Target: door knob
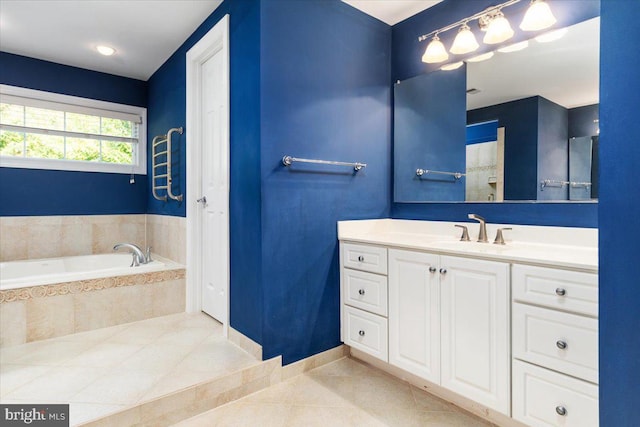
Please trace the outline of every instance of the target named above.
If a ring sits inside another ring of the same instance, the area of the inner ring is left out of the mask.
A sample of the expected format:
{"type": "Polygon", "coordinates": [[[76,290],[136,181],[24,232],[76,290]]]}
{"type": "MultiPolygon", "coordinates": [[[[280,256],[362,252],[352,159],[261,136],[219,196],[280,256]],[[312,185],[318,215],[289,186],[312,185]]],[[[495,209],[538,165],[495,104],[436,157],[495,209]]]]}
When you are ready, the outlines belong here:
{"type": "Polygon", "coordinates": [[[197,203],[202,203],[203,205],[203,206],[207,204],[207,200],[206,196],[204,196],[196,200],[197,203]]]}

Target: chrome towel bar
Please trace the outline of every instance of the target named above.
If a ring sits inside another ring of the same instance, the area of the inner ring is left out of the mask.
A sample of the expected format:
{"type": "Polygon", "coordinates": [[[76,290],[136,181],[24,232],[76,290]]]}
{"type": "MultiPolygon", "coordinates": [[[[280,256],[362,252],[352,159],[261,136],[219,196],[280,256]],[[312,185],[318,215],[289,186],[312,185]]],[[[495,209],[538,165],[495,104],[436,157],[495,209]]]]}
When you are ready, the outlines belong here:
{"type": "Polygon", "coordinates": [[[344,166],[348,166],[353,167],[356,172],[367,166],[367,163],[353,162],[343,162],[337,161],[319,160],[311,159],[297,158],[290,156],[285,156],[281,159],[284,166],[290,166],[294,162],[308,163],[321,164],[333,165],[344,166]]]}
{"type": "Polygon", "coordinates": [[[545,187],[550,187],[561,188],[565,186],[570,186],[574,188],[587,188],[591,187],[592,183],[590,182],[563,181],[561,180],[551,180],[548,179],[540,181],[540,187],[543,192],[545,187]]]}
{"type": "Polygon", "coordinates": [[[172,191],[172,168],[171,153],[172,155],[171,139],[173,133],[183,134],[183,127],[169,129],[166,135],[159,135],[155,137],[152,142],[152,193],[155,199],[163,201],[170,199],[178,201],[183,201],[183,194],[175,195],[172,191]],[[157,190],[166,190],[167,194],[162,196],[157,193],[157,190]],[[165,180],[159,182],[156,180],[165,180]],[[162,170],[158,169],[165,168],[162,170]]]}
{"type": "Polygon", "coordinates": [[[438,174],[452,176],[457,180],[458,180],[462,177],[466,176],[466,174],[458,172],[452,172],[440,171],[425,169],[420,169],[420,168],[416,170],[416,174],[419,178],[420,177],[426,174],[438,174]]]}

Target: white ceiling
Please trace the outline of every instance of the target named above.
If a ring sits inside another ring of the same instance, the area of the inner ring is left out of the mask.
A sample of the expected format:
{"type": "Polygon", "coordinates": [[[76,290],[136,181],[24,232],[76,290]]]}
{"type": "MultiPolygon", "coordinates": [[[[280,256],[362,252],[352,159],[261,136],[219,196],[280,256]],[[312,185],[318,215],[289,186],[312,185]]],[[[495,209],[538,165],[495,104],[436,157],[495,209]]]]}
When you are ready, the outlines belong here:
{"type": "Polygon", "coordinates": [[[480,93],[467,95],[467,106],[468,110],[537,95],[544,97],[567,108],[571,108],[598,103],[599,99],[599,38],[600,18],[595,18],[569,27],[569,32],[561,39],[548,43],[539,43],[533,40],[529,41],[529,47],[521,51],[509,53],[496,53],[493,58],[482,62],[467,64],[467,89],[476,88],[480,93]]]}
{"type": "Polygon", "coordinates": [[[0,50],[7,52],[132,78],[147,80],[216,8],[221,4],[221,0],[17,0],[0,0],[0,50]],[[101,43],[116,48],[116,54],[110,57],[101,56],[94,48],[101,43]]]}
{"type": "Polygon", "coordinates": [[[443,0],[341,0],[344,2],[390,25],[394,25],[399,22],[433,6],[441,2],[443,0]]]}

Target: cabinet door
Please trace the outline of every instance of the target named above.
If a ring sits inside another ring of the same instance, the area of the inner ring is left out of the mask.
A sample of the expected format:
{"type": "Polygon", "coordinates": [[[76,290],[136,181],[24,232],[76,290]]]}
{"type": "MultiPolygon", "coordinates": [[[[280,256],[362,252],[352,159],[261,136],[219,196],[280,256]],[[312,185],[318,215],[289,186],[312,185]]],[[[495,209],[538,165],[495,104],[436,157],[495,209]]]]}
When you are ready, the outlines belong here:
{"type": "Polygon", "coordinates": [[[505,263],[475,260],[456,257],[442,256],[440,262],[442,326],[442,365],[441,382],[442,386],[509,416],[510,408],[510,360],[509,265],[505,263]]]}
{"type": "Polygon", "coordinates": [[[389,257],[389,363],[439,385],[440,379],[440,331],[439,286],[437,268],[438,256],[430,254],[390,249],[389,257]]]}

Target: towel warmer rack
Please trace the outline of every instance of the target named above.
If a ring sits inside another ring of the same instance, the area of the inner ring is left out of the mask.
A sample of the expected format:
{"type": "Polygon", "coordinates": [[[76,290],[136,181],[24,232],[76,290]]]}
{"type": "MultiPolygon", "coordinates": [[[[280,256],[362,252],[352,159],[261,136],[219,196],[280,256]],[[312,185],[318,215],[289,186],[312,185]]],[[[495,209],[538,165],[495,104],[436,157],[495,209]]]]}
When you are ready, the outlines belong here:
{"type": "Polygon", "coordinates": [[[155,199],[165,201],[169,199],[179,201],[183,200],[183,194],[175,195],[172,191],[172,166],[171,153],[172,155],[171,138],[173,133],[183,134],[183,127],[169,129],[166,135],[159,135],[154,137],[152,143],[152,193],[155,199]],[[162,196],[158,194],[157,190],[166,190],[166,195],[162,196]]]}

